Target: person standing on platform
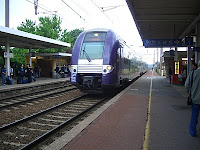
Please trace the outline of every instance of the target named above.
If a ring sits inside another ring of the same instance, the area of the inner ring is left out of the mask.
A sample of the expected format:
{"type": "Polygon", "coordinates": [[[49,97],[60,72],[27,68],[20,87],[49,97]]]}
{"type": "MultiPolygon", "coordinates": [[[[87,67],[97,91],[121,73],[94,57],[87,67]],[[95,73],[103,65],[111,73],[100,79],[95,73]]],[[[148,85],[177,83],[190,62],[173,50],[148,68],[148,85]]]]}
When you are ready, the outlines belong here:
{"type": "Polygon", "coordinates": [[[193,64],[192,65],[192,69],[190,71],[185,83],[185,87],[187,91],[187,93],[189,93],[190,95],[191,91],[193,82],[193,78],[194,72],[198,67],[199,66],[195,63],[193,64]]]}
{"type": "Polygon", "coordinates": [[[2,85],[5,85],[6,77],[6,69],[4,65],[3,65],[1,69],[1,73],[2,81],[2,85]]]}
{"type": "Polygon", "coordinates": [[[28,79],[27,83],[31,83],[32,81],[32,74],[33,72],[31,66],[30,68],[30,64],[27,64],[27,66],[25,70],[25,75],[28,79]]]}
{"type": "Polygon", "coordinates": [[[70,75],[70,65],[68,65],[67,68],[67,77],[71,76],[70,75]]]}
{"type": "Polygon", "coordinates": [[[184,85],[186,80],[186,72],[187,72],[185,68],[185,66],[183,66],[182,69],[181,73],[182,81],[181,79],[181,84],[184,85]]]}
{"type": "MultiPolygon", "coordinates": [[[[192,107],[191,118],[189,130],[191,136],[194,137],[198,134],[197,133],[196,127],[198,122],[198,118],[200,109],[200,59],[198,63],[198,68],[194,71],[193,78],[192,86],[191,91],[192,107]]],[[[189,91],[189,82],[187,81],[185,86],[187,91],[189,91]]]]}
{"type": "Polygon", "coordinates": [[[38,77],[36,78],[40,78],[39,66],[38,68],[37,64],[34,68],[35,78],[38,77]]]}
{"type": "Polygon", "coordinates": [[[20,78],[19,83],[24,84],[26,82],[24,81],[25,71],[22,63],[19,70],[19,74],[20,78]]]}
{"type": "Polygon", "coordinates": [[[13,79],[14,75],[14,71],[12,67],[10,65],[10,78],[13,79]]]}
{"type": "Polygon", "coordinates": [[[172,79],[172,71],[170,66],[168,72],[170,84],[173,82],[171,81],[172,79]]]}
{"type": "Polygon", "coordinates": [[[65,78],[65,66],[64,64],[61,68],[61,77],[64,78],[65,78]]]}
{"type": "Polygon", "coordinates": [[[59,66],[57,64],[56,67],[54,71],[56,71],[56,79],[58,79],[59,71],[59,66]]]}

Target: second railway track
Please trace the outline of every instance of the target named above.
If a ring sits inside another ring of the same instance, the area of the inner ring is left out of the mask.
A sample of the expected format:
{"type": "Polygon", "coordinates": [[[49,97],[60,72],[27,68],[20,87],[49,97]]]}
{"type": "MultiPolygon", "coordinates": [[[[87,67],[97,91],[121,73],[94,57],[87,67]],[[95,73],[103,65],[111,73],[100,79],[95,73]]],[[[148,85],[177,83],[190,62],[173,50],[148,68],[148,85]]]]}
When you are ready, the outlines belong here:
{"type": "Polygon", "coordinates": [[[53,95],[53,94],[57,94],[68,91],[75,89],[77,88],[75,87],[70,84],[68,84],[68,85],[56,87],[56,88],[45,89],[37,92],[30,92],[29,94],[14,96],[7,98],[5,98],[0,100],[1,104],[0,102],[0,109],[5,108],[7,108],[13,106],[19,105],[23,103],[25,103],[36,100],[40,98],[41,98],[53,95]]]}
{"type": "Polygon", "coordinates": [[[10,149],[8,150],[19,149],[31,149],[33,145],[40,141],[48,135],[52,134],[57,130],[61,128],[64,125],[72,121],[91,109],[107,98],[108,97],[98,96],[85,95],[85,96],[77,98],[71,100],[58,105],[41,112],[34,115],[30,116],[15,123],[0,128],[0,147],[4,149],[10,149]]]}

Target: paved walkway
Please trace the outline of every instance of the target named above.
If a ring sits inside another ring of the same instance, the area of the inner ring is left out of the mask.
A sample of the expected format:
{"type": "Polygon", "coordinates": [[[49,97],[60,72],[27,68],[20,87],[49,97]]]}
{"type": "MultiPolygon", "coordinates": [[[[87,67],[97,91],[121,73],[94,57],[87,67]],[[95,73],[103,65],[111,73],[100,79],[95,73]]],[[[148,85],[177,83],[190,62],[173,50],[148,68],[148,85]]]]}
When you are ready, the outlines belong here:
{"type": "Polygon", "coordinates": [[[42,84],[54,82],[65,81],[67,80],[68,81],[70,80],[69,77],[65,78],[53,79],[55,78],[48,78],[42,77],[40,78],[36,78],[36,81],[34,82],[29,83],[25,84],[17,84],[17,83],[16,79],[13,80],[13,84],[11,85],[9,85],[5,84],[7,85],[2,85],[2,81],[0,81],[0,90],[14,88],[28,86],[32,86],[42,84]]]}

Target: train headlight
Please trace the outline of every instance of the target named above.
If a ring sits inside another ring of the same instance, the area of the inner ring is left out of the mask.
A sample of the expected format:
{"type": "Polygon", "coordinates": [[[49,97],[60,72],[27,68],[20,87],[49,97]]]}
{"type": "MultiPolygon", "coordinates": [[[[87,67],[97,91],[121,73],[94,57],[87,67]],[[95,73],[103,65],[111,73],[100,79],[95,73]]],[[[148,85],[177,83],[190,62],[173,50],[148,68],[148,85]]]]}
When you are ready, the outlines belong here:
{"type": "Polygon", "coordinates": [[[113,71],[114,67],[110,65],[103,65],[103,74],[107,74],[113,71]]]}
{"type": "Polygon", "coordinates": [[[77,73],[77,65],[71,65],[71,73],[77,73]]]}
{"type": "Polygon", "coordinates": [[[106,68],[107,70],[111,70],[112,68],[112,66],[107,66],[106,68]]]}

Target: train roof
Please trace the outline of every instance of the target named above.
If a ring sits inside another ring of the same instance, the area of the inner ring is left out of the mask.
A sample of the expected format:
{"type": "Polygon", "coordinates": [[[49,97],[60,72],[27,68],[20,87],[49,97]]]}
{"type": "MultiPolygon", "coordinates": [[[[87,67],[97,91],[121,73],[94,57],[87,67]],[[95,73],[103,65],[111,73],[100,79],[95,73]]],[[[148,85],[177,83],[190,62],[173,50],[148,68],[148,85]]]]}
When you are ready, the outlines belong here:
{"type": "Polygon", "coordinates": [[[126,41],[123,40],[114,30],[106,28],[92,28],[94,29],[90,29],[83,31],[87,33],[88,32],[97,32],[95,31],[106,32],[111,31],[115,33],[115,34],[118,38],[121,44],[122,42],[123,45],[127,45],[125,46],[129,47],[126,42],[126,41]]]}
{"type": "Polygon", "coordinates": [[[93,32],[98,31],[107,32],[112,29],[102,28],[92,28],[94,29],[89,29],[84,32],[93,32]]]}

